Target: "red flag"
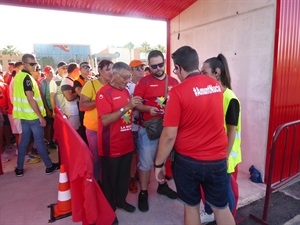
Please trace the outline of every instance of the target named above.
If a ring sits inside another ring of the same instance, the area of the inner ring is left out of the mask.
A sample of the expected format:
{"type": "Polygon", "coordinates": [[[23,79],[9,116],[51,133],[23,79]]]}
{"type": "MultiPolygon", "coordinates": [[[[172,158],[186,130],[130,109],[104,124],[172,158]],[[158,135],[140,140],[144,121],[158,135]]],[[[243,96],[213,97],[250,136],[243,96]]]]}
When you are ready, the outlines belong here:
{"type": "Polygon", "coordinates": [[[107,201],[102,191],[93,176],[93,165],[91,153],[86,144],[76,131],[74,129],[60,110],[56,106],[55,111],[54,128],[55,132],[54,136],[58,143],[61,160],[61,164],[65,164],[67,172],[69,176],[72,201],[72,218],[74,222],[82,221],[82,224],[111,225],[116,216],[115,213],[107,201]]]}
{"type": "Polygon", "coordinates": [[[67,45],[54,45],[54,47],[57,47],[66,52],[69,52],[69,46],[67,45]]]}

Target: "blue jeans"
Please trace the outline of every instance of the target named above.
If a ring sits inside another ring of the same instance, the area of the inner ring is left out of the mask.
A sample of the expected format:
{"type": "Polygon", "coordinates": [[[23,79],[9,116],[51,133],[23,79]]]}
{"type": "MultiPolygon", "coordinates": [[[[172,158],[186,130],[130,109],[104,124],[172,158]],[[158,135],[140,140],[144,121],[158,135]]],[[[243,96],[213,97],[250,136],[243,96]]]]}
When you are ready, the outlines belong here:
{"type": "Polygon", "coordinates": [[[98,143],[97,132],[92,130],[90,130],[86,128],[86,135],[90,151],[91,151],[92,155],[93,167],[93,171],[94,177],[96,181],[100,180],[100,157],[98,154],[98,143]]]}
{"type": "Polygon", "coordinates": [[[153,166],[154,160],[157,152],[158,144],[159,139],[155,140],[150,140],[147,135],[145,128],[141,127],[140,126],[138,133],[138,143],[139,157],[138,168],[143,171],[150,171],[153,166]]]}
{"type": "Polygon", "coordinates": [[[27,147],[30,141],[31,136],[31,132],[33,133],[34,141],[34,142],[41,157],[45,164],[46,168],[48,168],[52,167],[52,162],[48,154],[46,146],[44,140],[44,129],[40,124],[39,119],[33,120],[23,120],[22,118],[21,122],[22,130],[22,136],[18,151],[17,168],[18,169],[23,169],[26,152],[27,147]]]}
{"type": "MultiPolygon", "coordinates": [[[[233,212],[234,208],[236,203],[235,204],[235,199],[233,191],[231,185],[231,174],[228,174],[228,202],[230,211],[233,212]]],[[[208,214],[212,214],[213,212],[209,204],[205,202],[204,207],[205,212],[208,214]]]]}
{"type": "Polygon", "coordinates": [[[186,204],[190,206],[197,206],[200,202],[201,194],[200,189],[200,185],[202,186],[205,196],[206,201],[211,205],[217,208],[221,209],[227,207],[228,203],[228,196],[227,192],[228,188],[227,164],[226,159],[219,160],[213,161],[200,161],[187,156],[182,155],[176,152],[175,153],[175,159],[172,165],[172,170],[175,183],[179,199],[186,204]]]}

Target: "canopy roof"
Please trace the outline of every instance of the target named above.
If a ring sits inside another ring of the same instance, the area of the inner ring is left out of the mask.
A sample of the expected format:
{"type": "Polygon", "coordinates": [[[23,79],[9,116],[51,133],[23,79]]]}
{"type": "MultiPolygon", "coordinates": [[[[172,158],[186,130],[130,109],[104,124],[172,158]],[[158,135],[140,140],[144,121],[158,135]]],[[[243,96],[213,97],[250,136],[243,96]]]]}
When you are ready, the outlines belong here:
{"type": "Polygon", "coordinates": [[[187,8],[198,0],[1,0],[0,4],[4,4],[9,5],[25,7],[40,8],[57,10],[61,10],[77,12],[90,13],[107,15],[136,17],[149,19],[164,20],[170,20],[176,16],[187,8]]]}

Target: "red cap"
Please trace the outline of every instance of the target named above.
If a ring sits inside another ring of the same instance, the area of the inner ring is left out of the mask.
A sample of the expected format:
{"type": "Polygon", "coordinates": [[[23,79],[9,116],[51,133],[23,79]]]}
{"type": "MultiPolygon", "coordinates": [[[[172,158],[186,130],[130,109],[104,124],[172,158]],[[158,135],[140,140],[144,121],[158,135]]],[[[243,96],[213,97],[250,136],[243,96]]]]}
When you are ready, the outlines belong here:
{"type": "Polygon", "coordinates": [[[44,73],[49,73],[51,70],[53,73],[53,68],[51,66],[47,65],[44,69],[44,73]]]}

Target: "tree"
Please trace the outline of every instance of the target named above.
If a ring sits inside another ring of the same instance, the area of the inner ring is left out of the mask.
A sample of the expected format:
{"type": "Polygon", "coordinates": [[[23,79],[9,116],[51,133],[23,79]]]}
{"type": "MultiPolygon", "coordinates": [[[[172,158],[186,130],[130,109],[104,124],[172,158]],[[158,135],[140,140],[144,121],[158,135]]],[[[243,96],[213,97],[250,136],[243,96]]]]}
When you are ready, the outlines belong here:
{"type": "Polygon", "coordinates": [[[167,52],[166,51],[165,46],[164,46],[160,44],[158,44],[154,49],[161,51],[163,53],[167,52]]]}
{"type": "Polygon", "coordinates": [[[2,54],[5,55],[10,55],[11,58],[13,55],[20,55],[21,53],[20,51],[16,49],[13,45],[7,45],[6,47],[2,49],[2,54]]]}
{"type": "Polygon", "coordinates": [[[130,56],[130,60],[131,62],[132,49],[133,49],[135,45],[131,42],[130,42],[125,45],[124,46],[124,47],[129,49],[130,56]]]}
{"type": "Polygon", "coordinates": [[[140,50],[141,52],[148,53],[151,51],[151,47],[149,43],[145,42],[144,41],[141,45],[140,50]]]}

